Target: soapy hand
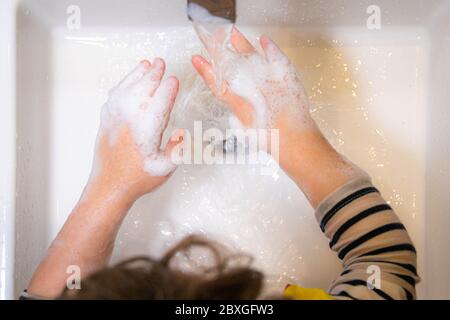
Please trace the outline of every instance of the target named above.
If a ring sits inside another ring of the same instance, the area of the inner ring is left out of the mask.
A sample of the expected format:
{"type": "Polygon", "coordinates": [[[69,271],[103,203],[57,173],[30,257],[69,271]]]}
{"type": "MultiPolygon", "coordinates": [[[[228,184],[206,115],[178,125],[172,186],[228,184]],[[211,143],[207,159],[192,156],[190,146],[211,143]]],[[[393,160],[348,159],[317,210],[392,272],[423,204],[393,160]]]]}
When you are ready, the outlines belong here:
{"type": "Polygon", "coordinates": [[[211,64],[202,56],[197,55],[192,58],[192,62],[195,68],[218,99],[226,103],[244,126],[248,128],[269,129],[280,129],[281,138],[285,130],[300,130],[308,128],[315,129],[315,122],[310,118],[308,100],[295,68],[284,54],[268,36],[260,37],[260,42],[264,55],[260,54],[234,26],[229,39],[221,34],[222,39],[225,39],[223,44],[217,43],[218,37],[198,29],[200,38],[205,46],[211,60],[211,64]]]}
{"type": "Polygon", "coordinates": [[[101,188],[123,191],[137,198],[142,195],[151,191],[166,181],[176,167],[170,160],[170,152],[182,141],[182,134],[173,135],[164,150],[161,150],[161,141],[163,133],[167,126],[168,121],[179,87],[178,80],[174,77],[169,77],[162,81],[165,70],[164,60],[156,58],[152,64],[148,61],[144,60],[113,89],[109,92],[109,98],[103,107],[102,112],[101,127],[98,134],[95,161],[91,180],[101,181],[101,188]]]}
{"type": "Polygon", "coordinates": [[[52,298],[58,297],[64,289],[67,281],[66,266],[74,264],[79,267],[84,278],[107,265],[121,224],[132,205],[140,196],[153,190],[166,181],[175,168],[169,157],[172,150],[181,143],[182,130],[174,134],[165,148],[161,151],[161,138],[167,124],[178,90],[178,80],[174,77],[169,77],[162,81],[166,65],[162,59],[155,59],[153,63],[144,60],[110,92],[108,101],[103,105],[101,124],[97,139],[93,169],[90,179],[81,199],[76,205],[34,274],[27,291],[36,296],[52,298]]]}
{"type": "Polygon", "coordinates": [[[211,61],[207,61],[204,57],[197,55],[192,58],[193,65],[217,98],[224,102],[245,127],[261,129],[277,129],[279,134],[278,150],[272,150],[270,146],[267,151],[272,154],[277,153],[280,166],[295,182],[301,188],[313,207],[338,187],[362,174],[361,170],[346,159],[335,150],[321,133],[310,114],[308,99],[295,68],[286,56],[267,35],[260,38],[263,54],[259,53],[241,33],[234,27],[229,32],[223,27],[216,28],[214,33],[198,25],[197,32],[207,51],[211,61]]]}

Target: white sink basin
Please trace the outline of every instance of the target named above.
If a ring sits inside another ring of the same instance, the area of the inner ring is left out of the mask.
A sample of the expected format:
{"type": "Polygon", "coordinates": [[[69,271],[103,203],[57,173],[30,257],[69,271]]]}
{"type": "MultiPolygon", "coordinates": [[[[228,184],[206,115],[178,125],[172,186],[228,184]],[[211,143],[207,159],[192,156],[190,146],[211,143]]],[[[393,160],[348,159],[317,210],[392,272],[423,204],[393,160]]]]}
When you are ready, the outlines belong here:
{"type": "MultiPolygon", "coordinates": [[[[450,129],[449,88],[450,66],[450,8],[448,0],[421,1],[417,0],[377,0],[381,15],[381,29],[370,30],[367,26],[369,1],[307,1],[238,0],[238,25],[253,41],[262,32],[272,36],[302,72],[314,117],[336,148],[370,173],[375,183],[406,225],[417,247],[422,284],[418,285],[420,298],[450,298],[450,258],[448,248],[450,244],[450,196],[450,129]]],[[[189,56],[202,50],[185,13],[186,0],[157,1],[147,0],[108,1],[104,0],[3,0],[0,5],[0,204],[2,209],[0,217],[0,298],[14,298],[25,287],[34,269],[76,202],[88,177],[100,111],[109,90],[141,59],[161,56],[167,61],[169,74],[176,74],[183,84],[193,73],[189,56]],[[81,22],[79,30],[68,23],[75,1],[80,11],[81,22]]],[[[156,192],[139,200],[133,208],[120,233],[113,260],[144,253],[157,256],[187,233],[201,233],[254,256],[256,265],[266,272],[270,289],[279,290],[288,282],[325,289],[340,270],[339,261],[330,250],[313,217],[313,211],[295,185],[281,172],[274,176],[261,175],[258,166],[181,166],[167,184],[156,192]]],[[[178,114],[172,122],[174,126],[186,124],[187,120],[178,114]]]]}

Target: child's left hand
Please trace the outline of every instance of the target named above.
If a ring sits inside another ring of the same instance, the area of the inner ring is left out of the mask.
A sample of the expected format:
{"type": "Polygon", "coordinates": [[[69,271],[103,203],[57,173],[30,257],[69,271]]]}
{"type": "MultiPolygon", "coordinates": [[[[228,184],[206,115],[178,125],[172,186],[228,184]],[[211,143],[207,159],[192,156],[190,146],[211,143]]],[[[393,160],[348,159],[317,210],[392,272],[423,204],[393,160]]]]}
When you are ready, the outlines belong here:
{"type": "Polygon", "coordinates": [[[166,65],[162,59],[156,59],[153,63],[143,61],[115,88],[109,93],[109,98],[102,111],[102,121],[97,140],[94,163],[90,179],[81,199],[71,213],[31,279],[28,289],[29,294],[43,297],[54,298],[59,296],[64,288],[68,277],[66,270],[69,265],[75,265],[79,267],[84,277],[106,266],[112,252],[117,234],[121,224],[133,203],[141,196],[153,190],[166,181],[176,167],[170,160],[169,154],[181,142],[175,134],[165,148],[161,151],[161,138],[167,124],[178,90],[178,80],[174,77],[170,77],[161,82],[166,65]]]}
{"type": "Polygon", "coordinates": [[[157,58],[152,64],[144,59],[119,85],[110,91],[109,98],[102,111],[102,122],[97,141],[94,164],[89,185],[95,185],[95,189],[103,195],[110,191],[128,195],[132,201],[153,190],[166,181],[176,167],[170,160],[170,154],[173,149],[183,138],[179,135],[173,135],[164,150],[161,149],[161,139],[169,118],[178,90],[179,84],[177,78],[169,77],[162,81],[165,70],[165,64],[163,60],[157,58]]]}

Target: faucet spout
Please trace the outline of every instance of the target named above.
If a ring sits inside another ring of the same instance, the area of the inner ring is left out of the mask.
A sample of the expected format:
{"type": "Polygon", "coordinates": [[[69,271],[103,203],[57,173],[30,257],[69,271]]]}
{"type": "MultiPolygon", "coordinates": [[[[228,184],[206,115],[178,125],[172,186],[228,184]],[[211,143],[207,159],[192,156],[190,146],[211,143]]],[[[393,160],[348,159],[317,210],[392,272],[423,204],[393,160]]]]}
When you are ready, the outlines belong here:
{"type": "MultiPolygon", "coordinates": [[[[236,0],[187,0],[188,8],[192,4],[198,5],[208,10],[211,15],[228,20],[232,23],[235,23],[236,19],[236,0]]],[[[188,17],[191,21],[195,19],[190,15],[188,10],[188,17]]]]}

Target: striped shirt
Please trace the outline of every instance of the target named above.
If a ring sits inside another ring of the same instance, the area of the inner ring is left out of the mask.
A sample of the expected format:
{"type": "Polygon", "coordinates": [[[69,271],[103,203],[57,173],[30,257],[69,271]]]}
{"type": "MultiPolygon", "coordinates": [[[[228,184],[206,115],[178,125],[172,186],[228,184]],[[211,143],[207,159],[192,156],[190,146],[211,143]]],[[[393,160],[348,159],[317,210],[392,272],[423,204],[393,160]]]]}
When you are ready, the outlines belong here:
{"type": "Polygon", "coordinates": [[[377,189],[373,186],[369,177],[362,177],[351,181],[338,189],[320,203],[316,211],[316,217],[321,229],[329,240],[329,247],[336,252],[343,265],[343,271],[332,283],[328,291],[334,297],[338,299],[416,299],[416,293],[415,286],[420,280],[417,273],[416,250],[404,226],[392,209],[382,197],[377,189]]]}

